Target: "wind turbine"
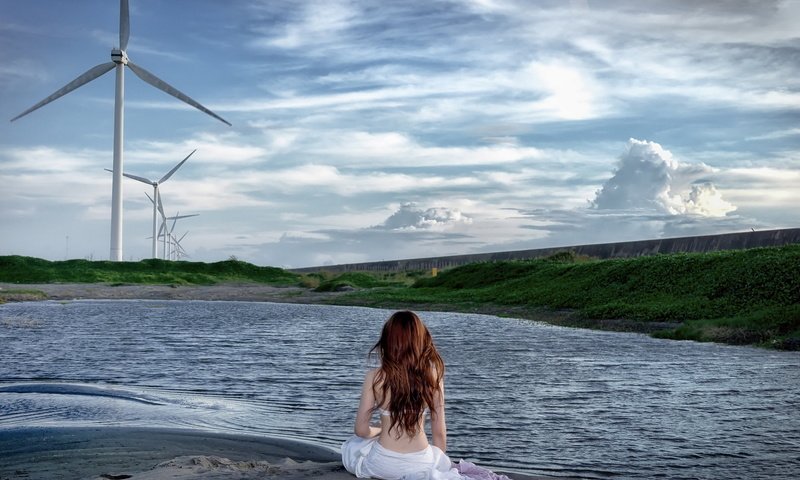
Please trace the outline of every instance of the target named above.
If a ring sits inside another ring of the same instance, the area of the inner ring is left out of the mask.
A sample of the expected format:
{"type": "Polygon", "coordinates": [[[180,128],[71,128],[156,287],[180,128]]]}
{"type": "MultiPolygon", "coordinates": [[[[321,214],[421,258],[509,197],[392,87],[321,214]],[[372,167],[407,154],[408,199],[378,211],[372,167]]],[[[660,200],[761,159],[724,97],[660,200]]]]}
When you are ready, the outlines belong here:
{"type": "Polygon", "coordinates": [[[182,246],[180,242],[184,239],[189,232],[187,231],[179,238],[173,236],[174,243],[176,247],[176,260],[180,260],[183,257],[189,257],[185,250],[182,246]]]}
{"type": "MultiPolygon", "coordinates": [[[[158,181],[151,180],[147,178],[134,175],[123,172],[123,176],[154,186],[154,198],[160,198],[159,185],[163,183],[171,177],[196,151],[196,148],[158,181]]],[[[156,235],[157,216],[158,212],[156,203],[151,200],[153,207],[153,218],[152,229],[153,233],[152,254],[152,258],[157,258],[157,233],[156,235]]]]}
{"type": "MultiPolygon", "coordinates": [[[[160,191],[155,197],[157,201],[152,198],[145,191],[145,194],[150,200],[161,216],[161,223],[158,232],[154,237],[156,240],[162,237],[161,231],[165,229],[167,218],[162,206],[160,191]]],[[[166,237],[162,243],[162,259],[165,259],[166,255],[166,237]]]]}
{"type": "MultiPolygon", "coordinates": [[[[178,211],[177,215],[170,217],[165,217],[164,222],[162,225],[165,244],[164,259],[172,260],[172,251],[173,239],[175,238],[173,233],[177,222],[176,220],[198,216],[200,214],[180,215],[178,211]],[[171,228],[167,227],[166,220],[173,220],[172,226],[171,228]]],[[[159,234],[160,236],[162,234],[160,229],[159,234]]]]}
{"type": "Polygon", "coordinates": [[[114,113],[114,135],[111,226],[110,259],[114,261],[123,261],[122,245],[122,188],[123,154],[124,96],[124,66],[129,67],[134,74],[147,83],[217,119],[230,126],[231,124],[193,99],[179,91],[143,68],[129,61],[126,51],[130,32],[129,11],[128,0],[120,0],[119,48],[111,49],[111,62],[104,63],[91,68],[57,91],[32,107],[13,118],[12,122],[49,103],[116,68],[115,108],[114,113]]]}

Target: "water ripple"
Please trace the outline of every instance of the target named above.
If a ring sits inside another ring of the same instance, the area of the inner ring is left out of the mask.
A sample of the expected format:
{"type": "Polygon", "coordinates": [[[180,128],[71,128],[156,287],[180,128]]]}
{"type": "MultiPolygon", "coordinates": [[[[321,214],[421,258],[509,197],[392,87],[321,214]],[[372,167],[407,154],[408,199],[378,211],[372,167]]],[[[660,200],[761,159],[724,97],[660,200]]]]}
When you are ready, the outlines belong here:
{"type": "MultiPolygon", "coordinates": [[[[559,328],[532,322],[477,315],[424,313],[448,368],[446,380],[450,456],[535,474],[576,476],[586,478],[787,478],[800,476],[796,455],[800,442],[800,354],[737,347],[657,340],[646,336],[559,328]]],[[[366,355],[389,312],[359,308],[236,302],[73,301],[0,305],[0,427],[78,425],[170,426],[223,432],[290,436],[335,446],[350,434],[363,374],[369,363],[366,355]]]]}

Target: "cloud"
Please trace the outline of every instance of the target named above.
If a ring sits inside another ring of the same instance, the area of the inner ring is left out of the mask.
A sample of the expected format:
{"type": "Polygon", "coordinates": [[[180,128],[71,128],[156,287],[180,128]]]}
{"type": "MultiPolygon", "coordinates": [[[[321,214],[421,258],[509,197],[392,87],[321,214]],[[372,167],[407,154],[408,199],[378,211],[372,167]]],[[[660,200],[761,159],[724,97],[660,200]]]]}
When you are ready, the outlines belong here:
{"type": "Polygon", "coordinates": [[[217,134],[201,133],[185,140],[172,142],[156,141],[142,141],[134,143],[126,152],[127,165],[134,165],[138,162],[158,163],[164,174],[173,166],[196,148],[197,152],[189,160],[189,164],[202,163],[209,163],[217,165],[245,164],[257,162],[265,157],[268,153],[267,148],[258,146],[248,145],[246,140],[239,135],[234,133],[217,134]]]}
{"type": "Polygon", "coordinates": [[[791,128],[771,132],[764,134],[756,136],[751,136],[744,139],[747,141],[772,140],[795,136],[800,136],[800,128],[791,128]]]}
{"type": "Polygon", "coordinates": [[[414,203],[405,203],[395,212],[380,225],[373,227],[377,229],[396,230],[439,229],[460,223],[467,224],[472,224],[472,218],[465,215],[459,210],[442,207],[429,208],[425,210],[417,209],[414,203]]]}
{"type": "Polygon", "coordinates": [[[544,99],[531,103],[531,109],[552,119],[571,120],[582,120],[597,117],[598,113],[595,99],[599,88],[586,71],[566,65],[557,63],[543,63],[531,65],[531,82],[541,88],[545,94],[544,99]]]}
{"type": "Polygon", "coordinates": [[[0,63],[0,86],[5,88],[18,86],[27,83],[42,83],[49,79],[46,69],[39,63],[26,59],[15,59],[0,63]]]}
{"type": "Polygon", "coordinates": [[[607,210],[645,209],[675,215],[687,214],[709,217],[721,217],[737,208],[723,199],[720,193],[712,183],[703,180],[715,171],[705,164],[687,164],[675,160],[670,152],[664,149],[657,143],[630,139],[625,153],[620,157],[620,161],[614,175],[603,184],[592,203],[596,209],[607,210]]]}
{"type": "Polygon", "coordinates": [[[306,152],[325,158],[335,157],[341,159],[340,162],[348,165],[371,164],[401,165],[407,167],[457,165],[488,165],[518,162],[527,159],[541,158],[543,153],[539,149],[506,143],[483,146],[435,146],[423,145],[406,134],[396,132],[331,131],[318,133],[316,137],[308,136],[305,146],[306,152]]]}
{"type": "Polygon", "coordinates": [[[326,0],[322,1],[305,2],[301,4],[304,8],[299,19],[283,25],[282,34],[278,36],[263,37],[253,41],[251,45],[255,47],[275,47],[283,49],[298,49],[312,45],[332,43],[338,39],[339,35],[347,31],[360,12],[351,3],[326,0]]]}
{"type": "Polygon", "coordinates": [[[450,189],[467,189],[481,185],[481,181],[469,175],[462,174],[456,177],[451,176],[395,173],[387,173],[379,171],[370,171],[351,173],[342,171],[331,165],[307,164],[273,171],[251,171],[241,180],[242,184],[246,184],[262,188],[268,187],[286,193],[295,193],[299,191],[314,191],[317,195],[325,192],[347,197],[369,193],[390,193],[414,191],[426,191],[450,189]]]}

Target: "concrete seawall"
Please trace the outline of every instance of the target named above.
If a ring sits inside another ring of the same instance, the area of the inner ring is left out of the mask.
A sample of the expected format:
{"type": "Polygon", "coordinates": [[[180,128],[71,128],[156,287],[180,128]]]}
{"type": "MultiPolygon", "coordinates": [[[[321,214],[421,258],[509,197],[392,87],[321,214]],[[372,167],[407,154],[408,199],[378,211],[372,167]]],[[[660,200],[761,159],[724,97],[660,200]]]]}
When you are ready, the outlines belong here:
{"type": "Polygon", "coordinates": [[[322,271],[337,273],[361,271],[383,272],[442,269],[478,262],[488,262],[510,260],[520,260],[546,257],[558,252],[569,251],[595,258],[625,258],[659,254],[690,252],[706,252],[786,245],[800,243],[800,228],[743,232],[713,235],[646,240],[612,243],[568,246],[512,251],[424,258],[331,265],[290,269],[298,273],[308,273],[322,271]]]}

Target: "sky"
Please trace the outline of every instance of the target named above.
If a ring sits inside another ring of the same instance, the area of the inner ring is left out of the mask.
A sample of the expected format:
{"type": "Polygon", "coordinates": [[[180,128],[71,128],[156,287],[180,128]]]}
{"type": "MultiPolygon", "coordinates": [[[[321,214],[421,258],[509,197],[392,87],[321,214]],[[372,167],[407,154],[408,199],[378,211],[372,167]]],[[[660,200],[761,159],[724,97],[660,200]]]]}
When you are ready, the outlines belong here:
{"type": "MultiPolygon", "coordinates": [[[[424,1],[130,0],[131,32],[127,57],[231,122],[230,127],[149,86],[127,70],[125,80],[124,172],[157,180],[196,148],[197,152],[160,188],[166,215],[198,215],[177,221],[174,231],[191,261],[219,261],[233,257],[260,265],[299,267],[794,227],[800,219],[800,0],[655,1],[639,0],[428,0],[424,1]]],[[[0,119],[0,204],[0,255],[23,255],[51,259],[109,259],[113,122],[114,78],[113,71],[14,122],[8,121],[92,67],[107,61],[118,42],[119,4],[115,0],[0,0],[0,119]]],[[[152,186],[125,179],[123,259],[136,260],[151,257],[152,186]]]]}

